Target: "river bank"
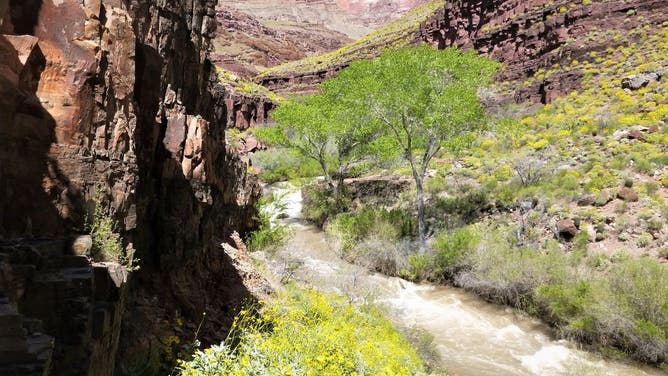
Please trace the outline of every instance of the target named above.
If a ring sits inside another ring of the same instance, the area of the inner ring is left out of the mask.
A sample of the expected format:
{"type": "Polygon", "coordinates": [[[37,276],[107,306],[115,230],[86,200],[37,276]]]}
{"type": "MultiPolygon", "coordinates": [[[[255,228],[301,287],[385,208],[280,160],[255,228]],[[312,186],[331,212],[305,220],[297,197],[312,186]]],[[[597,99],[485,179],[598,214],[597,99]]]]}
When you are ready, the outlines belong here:
{"type": "Polygon", "coordinates": [[[573,342],[555,339],[549,327],[537,320],[512,309],[488,303],[470,293],[451,287],[420,285],[397,278],[371,273],[361,267],[343,261],[324,233],[301,219],[301,193],[293,187],[278,185],[268,189],[283,196],[285,218],[280,220],[294,228],[294,234],[287,246],[272,255],[264,255],[264,261],[275,280],[290,279],[326,291],[342,293],[358,304],[379,304],[386,308],[388,316],[396,325],[405,329],[424,331],[433,338],[432,343],[440,359],[438,365],[457,375],[597,375],[661,375],[660,370],[635,364],[627,364],[604,359],[597,355],[580,350],[573,342]]]}

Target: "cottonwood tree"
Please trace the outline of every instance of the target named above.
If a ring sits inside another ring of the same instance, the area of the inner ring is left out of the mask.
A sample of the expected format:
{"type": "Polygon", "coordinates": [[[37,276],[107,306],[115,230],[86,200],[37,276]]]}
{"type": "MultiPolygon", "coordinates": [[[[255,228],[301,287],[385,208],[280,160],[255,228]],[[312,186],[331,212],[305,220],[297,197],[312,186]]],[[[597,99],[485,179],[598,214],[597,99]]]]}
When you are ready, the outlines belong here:
{"type": "Polygon", "coordinates": [[[276,122],[276,127],[261,130],[259,136],[273,144],[282,145],[318,162],[322,170],[324,178],[330,188],[340,195],[343,189],[343,181],[351,167],[367,158],[367,147],[376,137],[377,127],[373,125],[369,116],[349,106],[341,87],[335,83],[321,86],[321,94],[289,100],[280,105],[272,115],[276,122]]]}
{"type": "Polygon", "coordinates": [[[477,95],[478,89],[490,83],[498,64],[473,52],[463,52],[456,49],[436,50],[427,46],[389,50],[376,60],[354,62],[337,76],[320,85],[321,94],[284,103],[273,113],[278,125],[274,130],[274,140],[298,151],[305,156],[315,159],[321,166],[327,183],[334,188],[331,171],[337,171],[339,179],[337,192],[341,190],[343,176],[351,165],[371,154],[381,159],[391,159],[400,154],[410,166],[416,186],[418,234],[423,250],[425,238],[425,203],[423,186],[428,167],[433,158],[444,148],[453,151],[463,147],[471,137],[485,126],[484,110],[477,95]]]}
{"type": "Polygon", "coordinates": [[[355,112],[368,114],[370,123],[382,125],[384,133],[374,144],[383,146],[374,149],[382,157],[389,157],[398,153],[405,159],[410,166],[416,187],[418,234],[423,249],[425,240],[425,202],[423,186],[430,162],[444,148],[453,151],[465,146],[475,133],[484,128],[486,123],[483,108],[477,95],[478,89],[490,83],[498,64],[473,52],[465,52],[455,49],[436,50],[426,46],[387,51],[380,58],[370,61],[359,61],[342,71],[334,81],[338,87],[348,87],[341,99],[355,112]]]}

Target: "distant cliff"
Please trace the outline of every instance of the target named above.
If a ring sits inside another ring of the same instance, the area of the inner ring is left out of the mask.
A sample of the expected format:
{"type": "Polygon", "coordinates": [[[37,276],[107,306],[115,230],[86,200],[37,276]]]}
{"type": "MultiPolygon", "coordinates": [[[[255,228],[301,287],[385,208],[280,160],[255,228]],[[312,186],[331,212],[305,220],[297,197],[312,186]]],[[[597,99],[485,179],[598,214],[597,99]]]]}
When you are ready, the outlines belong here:
{"type": "Polygon", "coordinates": [[[218,4],[216,16],[218,24],[217,36],[213,40],[213,47],[212,60],[217,66],[244,77],[252,77],[268,67],[303,58],[310,55],[324,53],[338,48],[351,41],[346,35],[326,28],[322,25],[309,23],[273,20],[263,21],[233,8],[222,2],[218,4]]]}
{"type": "Polygon", "coordinates": [[[229,0],[220,4],[252,15],[261,20],[269,22],[273,21],[302,24],[319,25],[324,29],[344,34],[353,39],[359,38],[389,21],[399,17],[410,9],[428,1],[429,0],[229,0]]]}
{"type": "MultiPolygon", "coordinates": [[[[401,29],[402,44],[430,43],[439,48],[454,46],[474,49],[504,63],[505,68],[498,77],[500,81],[513,81],[514,98],[518,101],[527,100],[549,102],[554,98],[578,87],[581,76],[577,69],[553,75],[526,85],[522,82],[541,69],[546,70],[554,65],[576,59],[586,60],[593,59],[592,52],[601,51],[621,45],[625,40],[606,35],[605,31],[616,31],[626,33],[639,26],[651,29],[660,25],[668,19],[668,4],[662,0],[551,1],[545,0],[482,0],[472,1],[458,0],[450,2],[435,0],[426,4],[431,12],[416,23],[410,22],[411,27],[401,29]]],[[[356,42],[333,53],[283,65],[265,71],[256,78],[257,82],[279,92],[301,91],[308,90],[357,59],[377,57],[386,46],[387,35],[397,34],[396,28],[378,28],[373,38],[368,38],[362,47],[356,42]]]]}

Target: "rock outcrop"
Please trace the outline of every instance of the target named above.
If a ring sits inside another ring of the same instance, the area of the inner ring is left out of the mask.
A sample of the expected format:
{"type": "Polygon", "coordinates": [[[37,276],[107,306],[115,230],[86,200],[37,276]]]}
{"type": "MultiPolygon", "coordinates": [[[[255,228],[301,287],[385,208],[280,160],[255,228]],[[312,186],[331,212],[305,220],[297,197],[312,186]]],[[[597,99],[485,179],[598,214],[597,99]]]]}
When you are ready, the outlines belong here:
{"type": "MultiPolygon", "coordinates": [[[[512,0],[486,0],[470,1],[458,0],[445,6],[442,13],[426,23],[421,31],[422,39],[440,48],[450,46],[475,49],[503,63],[505,68],[499,75],[499,80],[521,82],[542,68],[547,70],[556,64],[561,64],[575,60],[583,61],[591,59],[591,54],[620,46],[625,41],[608,37],[593,37],[589,32],[612,30],[625,34],[639,25],[658,26],[668,19],[666,4],[664,0],[619,0],[583,2],[536,0],[532,1],[512,0]]],[[[546,103],[579,87],[583,73],[576,69],[558,73],[529,85],[521,85],[515,94],[515,101],[539,101],[546,103]]]]}
{"type": "Polygon", "coordinates": [[[646,72],[638,74],[625,77],[621,80],[621,87],[625,89],[636,90],[646,86],[650,83],[654,81],[659,81],[665,73],[665,69],[660,70],[652,72],[646,72]]]}
{"type": "MultiPolygon", "coordinates": [[[[505,67],[498,76],[499,81],[511,81],[516,89],[513,95],[516,101],[550,102],[555,98],[579,87],[583,74],[578,68],[557,72],[544,78],[527,83],[523,82],[541,69],[547,70],[556,64],[562,64],[577,60],[581,62],[592,59],[591,54],[618,47],[626,43],[623,38],[613,38],[604,32],[609,31],[624,34],[639,26],[656,27],[668,20],[666,2],[662,0],[618,0],[583,2],[540,0],[458,0],[444,3],[408,37],[408,44],[429,43],[438,48],[453,46],[468,49],[475,49],[503,63],[505,67]]],[[[353,61],[342,59],[323,70],[320,66],[311,71],[303,69],[296,73],[284,72],[258,76],[258,82],[273,90],[281,92],[289,91],[294,86],[302,90],[306,80],[311,87],[331,76],[353,61]]]]}
{"type": "Polygon", "coordinates": [[[235,243],[229,238],[237,231],[243,233],[253,226],[254,204],[260,192],[254,178],[246,174],[247,166],[225,142],[225,129],[232,117],[225,102],[230,98],[207,55],[216,30],[215,0],[89,0],[0,1],[0,194],[0,297],[3,301],[0,315],[15,323],[0,339],[17,338],[16,348],[0,348],[0,370],[29,369],[25,374],[87,374],[112,375],[115,368],[131,374],[139,369],[155,369],[170,351],[163,338],[175,335],[192,338],[204,312],[208,313],[198,337],[205,343],[219,340],[228,329],[235,309],[250,293],[220,243],[235,243]],[[126,250],[141,260],[141,270],[124,279],[117,263],[94,263],[71,242],[80,236],[96,204],[117,222],[126,250]],[[21,344],[40,332],[54,341],[42,340],[39,351],[21,344]],[[27,354],[25,358],[8,358],[8,352],[27,354]]]}
{"type": "Polygon", "coordinates": [[[267,26],[251,15],[238,11],[221,2],[218,6],[216,17],[218,25],[217,37],[213,40],[214,52],[211,59],[216,65],[241,76],[249,78],[254,76],[264,69],[283,63],[334,50],[351,41],[346,35],[330,30],[319,24],[290,22],[275,22],[267,26]]]}

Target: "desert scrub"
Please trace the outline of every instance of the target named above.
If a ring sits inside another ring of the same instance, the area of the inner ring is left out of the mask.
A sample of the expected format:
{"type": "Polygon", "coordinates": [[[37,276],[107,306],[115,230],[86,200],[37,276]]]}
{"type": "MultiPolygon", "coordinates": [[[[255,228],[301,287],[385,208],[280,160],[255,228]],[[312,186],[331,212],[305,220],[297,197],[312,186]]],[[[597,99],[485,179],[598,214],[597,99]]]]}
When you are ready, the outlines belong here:
{"type": "MultiPolygon", "coordinates": [[[[555,326],[562,336],[587,343],[615,347],[635,359],[655,364],[665,362],[668,356],[668,268],[649,257],[634,259],[621,252],[607,260],[598,255],[575,250],[567,253],[551,242],[540,249],[515,245],[512,226],[477,225],[467,231],[478,230],[474,233],[458,235],[468,244],[445,247],[454,251],[447,252],[462,266],[452,280],[459,285],[473,291],[489,300],[523,309],[544,319],[555,326]],[[463,253],[456,249],[467,249],[463,253]]],[[[412,273],[420,276],[438,269],[438,258],[431,255],[410,256],[409,263],[412,273]]]]}
{"type": "Polygon", "coordinates": [[[197,351],[191,361],[180,361],[180,371],[182,376],[219,375],[415,375],[426,374],[421,360],[408,343],[375,308],[368,307],[356,308],[348,304],[344,297],[289,287],[270,304],[264,304],[259,307],[260,316],[256,316],[251,309],[242,310],[234,322],[231,336],[224,342],[202,351],[197,351]]]}
{"type": "Polygon", "coordinates": [[[226,70],[220,67],[216,66],[216,72],[218,73],[218,77],[221,83],[231,88],[235,91],[241,93],[251,96],[258,96],[266,98],[275,103],[282,102],[283,98],[264,87],[253,82],[245,80],[226,70]]]}
{"type": "Polygon", "coordinates": [[[328,236],[336,239],[343,257],[348,260],[371,270],[380,272],[389,275],[397,275],[400,270],[405,268],[406,258],[410,252],[413,244],[411,240],[415,235],[416,228],[415,220],[410,214],[398,209],[390,210],[366,206],[357,211],[339,214],[330,221],[326,228],[328,236]]]}
{"type": "Polygon", "coordinates": [[[434,15],[436,11],[444,6],[443,0],[432,0],[410,10],[400,18],[389,22],[357,40],[334,51],[320,55],[313,56],[279,65],[268,69],[257,76],[255,80],[266,78],[296,75],[305,75],[333,69],[337,67],[349,65],[353,61],[363,59],[370,59],[378,56],[386,49],[403,47],[409,44],[414,37],[414,33],[419,32],[420,25],[434,15]]]}

